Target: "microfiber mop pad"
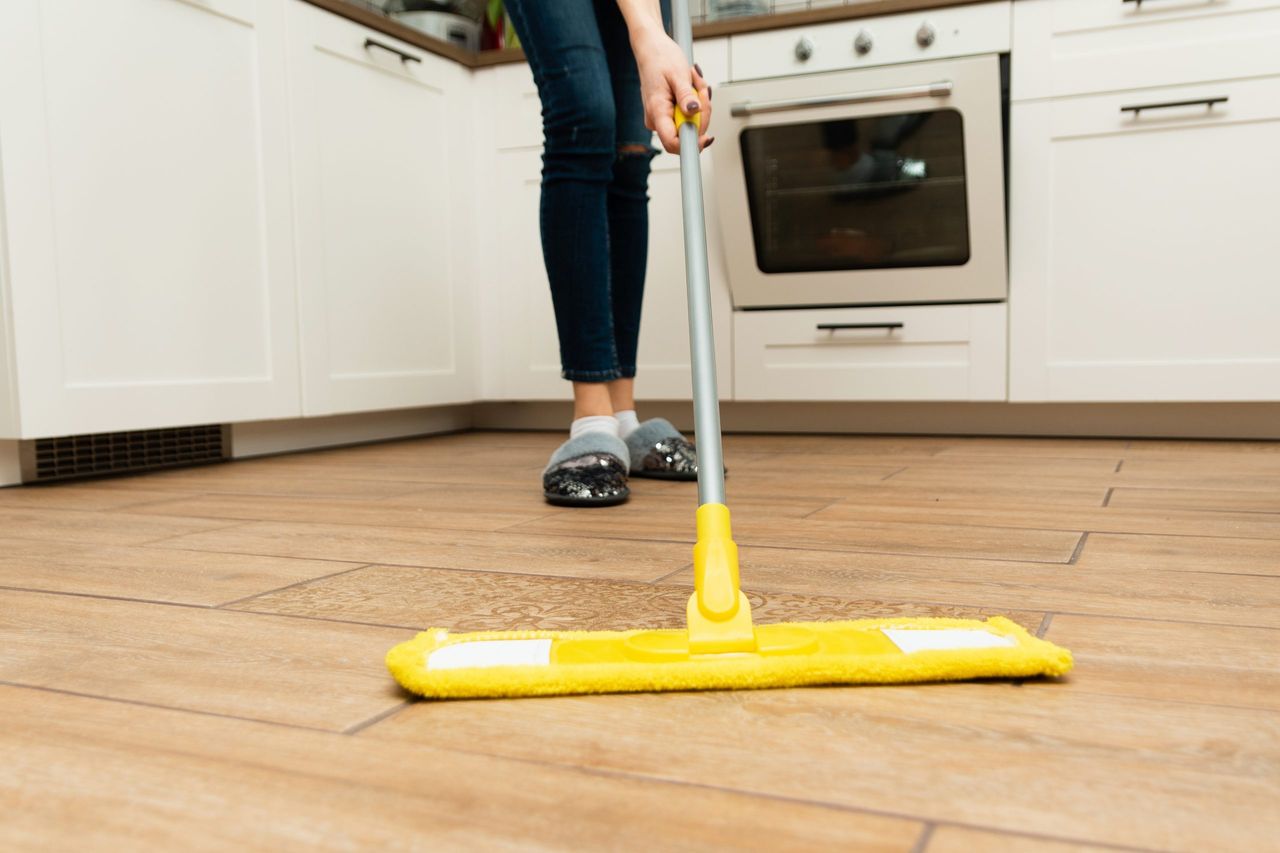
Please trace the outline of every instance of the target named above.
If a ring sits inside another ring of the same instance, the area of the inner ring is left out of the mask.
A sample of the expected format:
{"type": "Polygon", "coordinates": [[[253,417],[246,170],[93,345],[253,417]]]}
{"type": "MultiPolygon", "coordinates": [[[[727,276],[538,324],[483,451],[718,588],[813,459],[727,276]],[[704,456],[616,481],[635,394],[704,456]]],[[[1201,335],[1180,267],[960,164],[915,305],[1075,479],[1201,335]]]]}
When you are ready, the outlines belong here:
{"type": "Polygon", "coordinates": [[[571,694],[766,688],[844,684],[877,684],[1064,675],[1073,665],[1070,652],[1035,637],[1009,619],[994,617],[985,621],[942,618],[913,618],[759,625],[754,628],[764,652],[694,656],[687,654],[687,633],[679,630],[606,632],[486,632],[454,634],[434,628],[390,650],[386,663],[398,682],[409,691],[431,698],[515,697],[571,694]],[[653,653],[654,649],[669,649],[671,654],[653,653]]]}

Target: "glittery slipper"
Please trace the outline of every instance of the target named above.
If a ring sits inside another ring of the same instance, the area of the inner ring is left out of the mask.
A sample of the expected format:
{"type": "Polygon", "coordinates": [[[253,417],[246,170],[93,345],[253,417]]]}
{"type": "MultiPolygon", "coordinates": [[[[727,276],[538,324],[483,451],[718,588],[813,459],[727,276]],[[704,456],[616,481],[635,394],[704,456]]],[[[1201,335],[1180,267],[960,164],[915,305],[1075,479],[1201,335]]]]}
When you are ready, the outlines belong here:
{"type": "Polygon", "coordinates": [[[697,456],[695,446],[685,439],[671,423],[661,418],[653,418],[644,422],[626,438],[631,460],[630,475],[637,477],[691,481],[697,479],[697,456]]]}
{"type": "Polygon", "coordinates": [[[549,503],[561,506],[612,506],[626,501],[630,493],[627,481],[630,456],[627,445],[619,438],[604,432],[592,431],[568,440],[553,453],[543,473],[544,496],[549,503]]]}

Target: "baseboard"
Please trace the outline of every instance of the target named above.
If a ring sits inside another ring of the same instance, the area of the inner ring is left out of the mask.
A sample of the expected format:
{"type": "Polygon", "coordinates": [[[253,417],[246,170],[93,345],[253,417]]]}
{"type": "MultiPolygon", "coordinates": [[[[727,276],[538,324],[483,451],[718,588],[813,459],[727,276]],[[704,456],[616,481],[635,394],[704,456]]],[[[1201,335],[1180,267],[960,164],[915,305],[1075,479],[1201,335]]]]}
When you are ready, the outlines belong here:
{"type": "MultiPolygon", "coordinates": [[[[729,401],[721,406],[722,429],[727,432],[776,432],[862,434],[880,433],[1016,436],[1062,436],[1143,438],[1280,439],[1280,403],[1103,403],[1059,404],[895,402],[881,403],[797,403],[729,401]]],[[[564,429],[572,414],[568,402],[491,402],[476,404],[472,427],[487,429],[564,429]]],[[[682,430],[693,429],[691,403],[676,401],[642,401],[639,408],[642,417],[664,416],[682,430]]]]}
{"type": "Polygon", "coordinates": [[[470,429],[473,424],[473,405],[458,405],[293,419],[237,423],[231,425],[231,458],[243,458],[444,433],[470,429]]]}
{"type": "MultiPolygon", "coordinates": [[[[730,401],[722,404],[721,416],[724,432],[1034,436],[1121,437],[1280,440],[1280,403],[1019,404],[999,403],[796,403],[730,401]]],[[[573,413],[569,402],[535,401],[531,402],[493,402],[320,417],[238,423],[230,426],[230,457],[243,458],[476,429],[513,430],[565,430],[573,413]]],[[[642,417],[665,417],[683,431],[693,430],[692,407],[688,401],[641,401],[642,417]]],[[[18,440],[0,440],[0,486],[22,483],[18,440]]]]}
{"type": "Polygon", "coordinates": [[[0,440],[0,487],[20,484],[22,482],[19,452],[19,442],[15,440],[0,440]]]}

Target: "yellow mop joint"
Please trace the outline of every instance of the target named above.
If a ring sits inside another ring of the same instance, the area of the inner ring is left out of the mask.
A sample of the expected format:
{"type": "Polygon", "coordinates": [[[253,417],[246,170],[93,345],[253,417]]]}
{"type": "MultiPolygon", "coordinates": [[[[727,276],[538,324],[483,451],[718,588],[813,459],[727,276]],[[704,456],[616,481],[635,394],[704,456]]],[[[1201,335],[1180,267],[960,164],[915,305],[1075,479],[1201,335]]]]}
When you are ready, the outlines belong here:
{"type": "MultiPolygon", "coordinates": [[[[1070,652],[1035,637],[1009,619],[995,617],[985,621],[939,618],[914,618],[754,625],[747,597],[740,590],[738,551],[731,534],[729,511],[725,501],[698,145],[701,115],[686,116],[677,106],[674,117],[679,132],[695,419],[699,461],[694,568],[695,590],[687,604],[687,630],[636,630],[617,632],[485,632],[456,634],[433,628],[392,649],[385,660],[395,679],[408,690],[432,698],[503,697],[590,693],[786,687],[806,685],[914,682],[1063,675],[1073,666],[1070,652]]],[[[674,0],[675,35],[691,64],[692,41],[686,0],[674,0]]]]}

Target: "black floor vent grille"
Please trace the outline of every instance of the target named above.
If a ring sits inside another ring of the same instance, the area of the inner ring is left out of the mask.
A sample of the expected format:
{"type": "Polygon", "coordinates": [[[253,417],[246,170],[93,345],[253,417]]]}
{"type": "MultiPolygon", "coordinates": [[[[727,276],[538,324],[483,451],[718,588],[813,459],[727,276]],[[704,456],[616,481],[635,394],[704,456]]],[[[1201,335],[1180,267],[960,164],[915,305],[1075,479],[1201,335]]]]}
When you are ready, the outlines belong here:
{"type": "Polygon", "coordinates": [[[34,440],[34,482],[51,480],[114,474],[219,461],[224,458],[224,428],[217,424],[196,426],[82,435],[34,440]]]}

